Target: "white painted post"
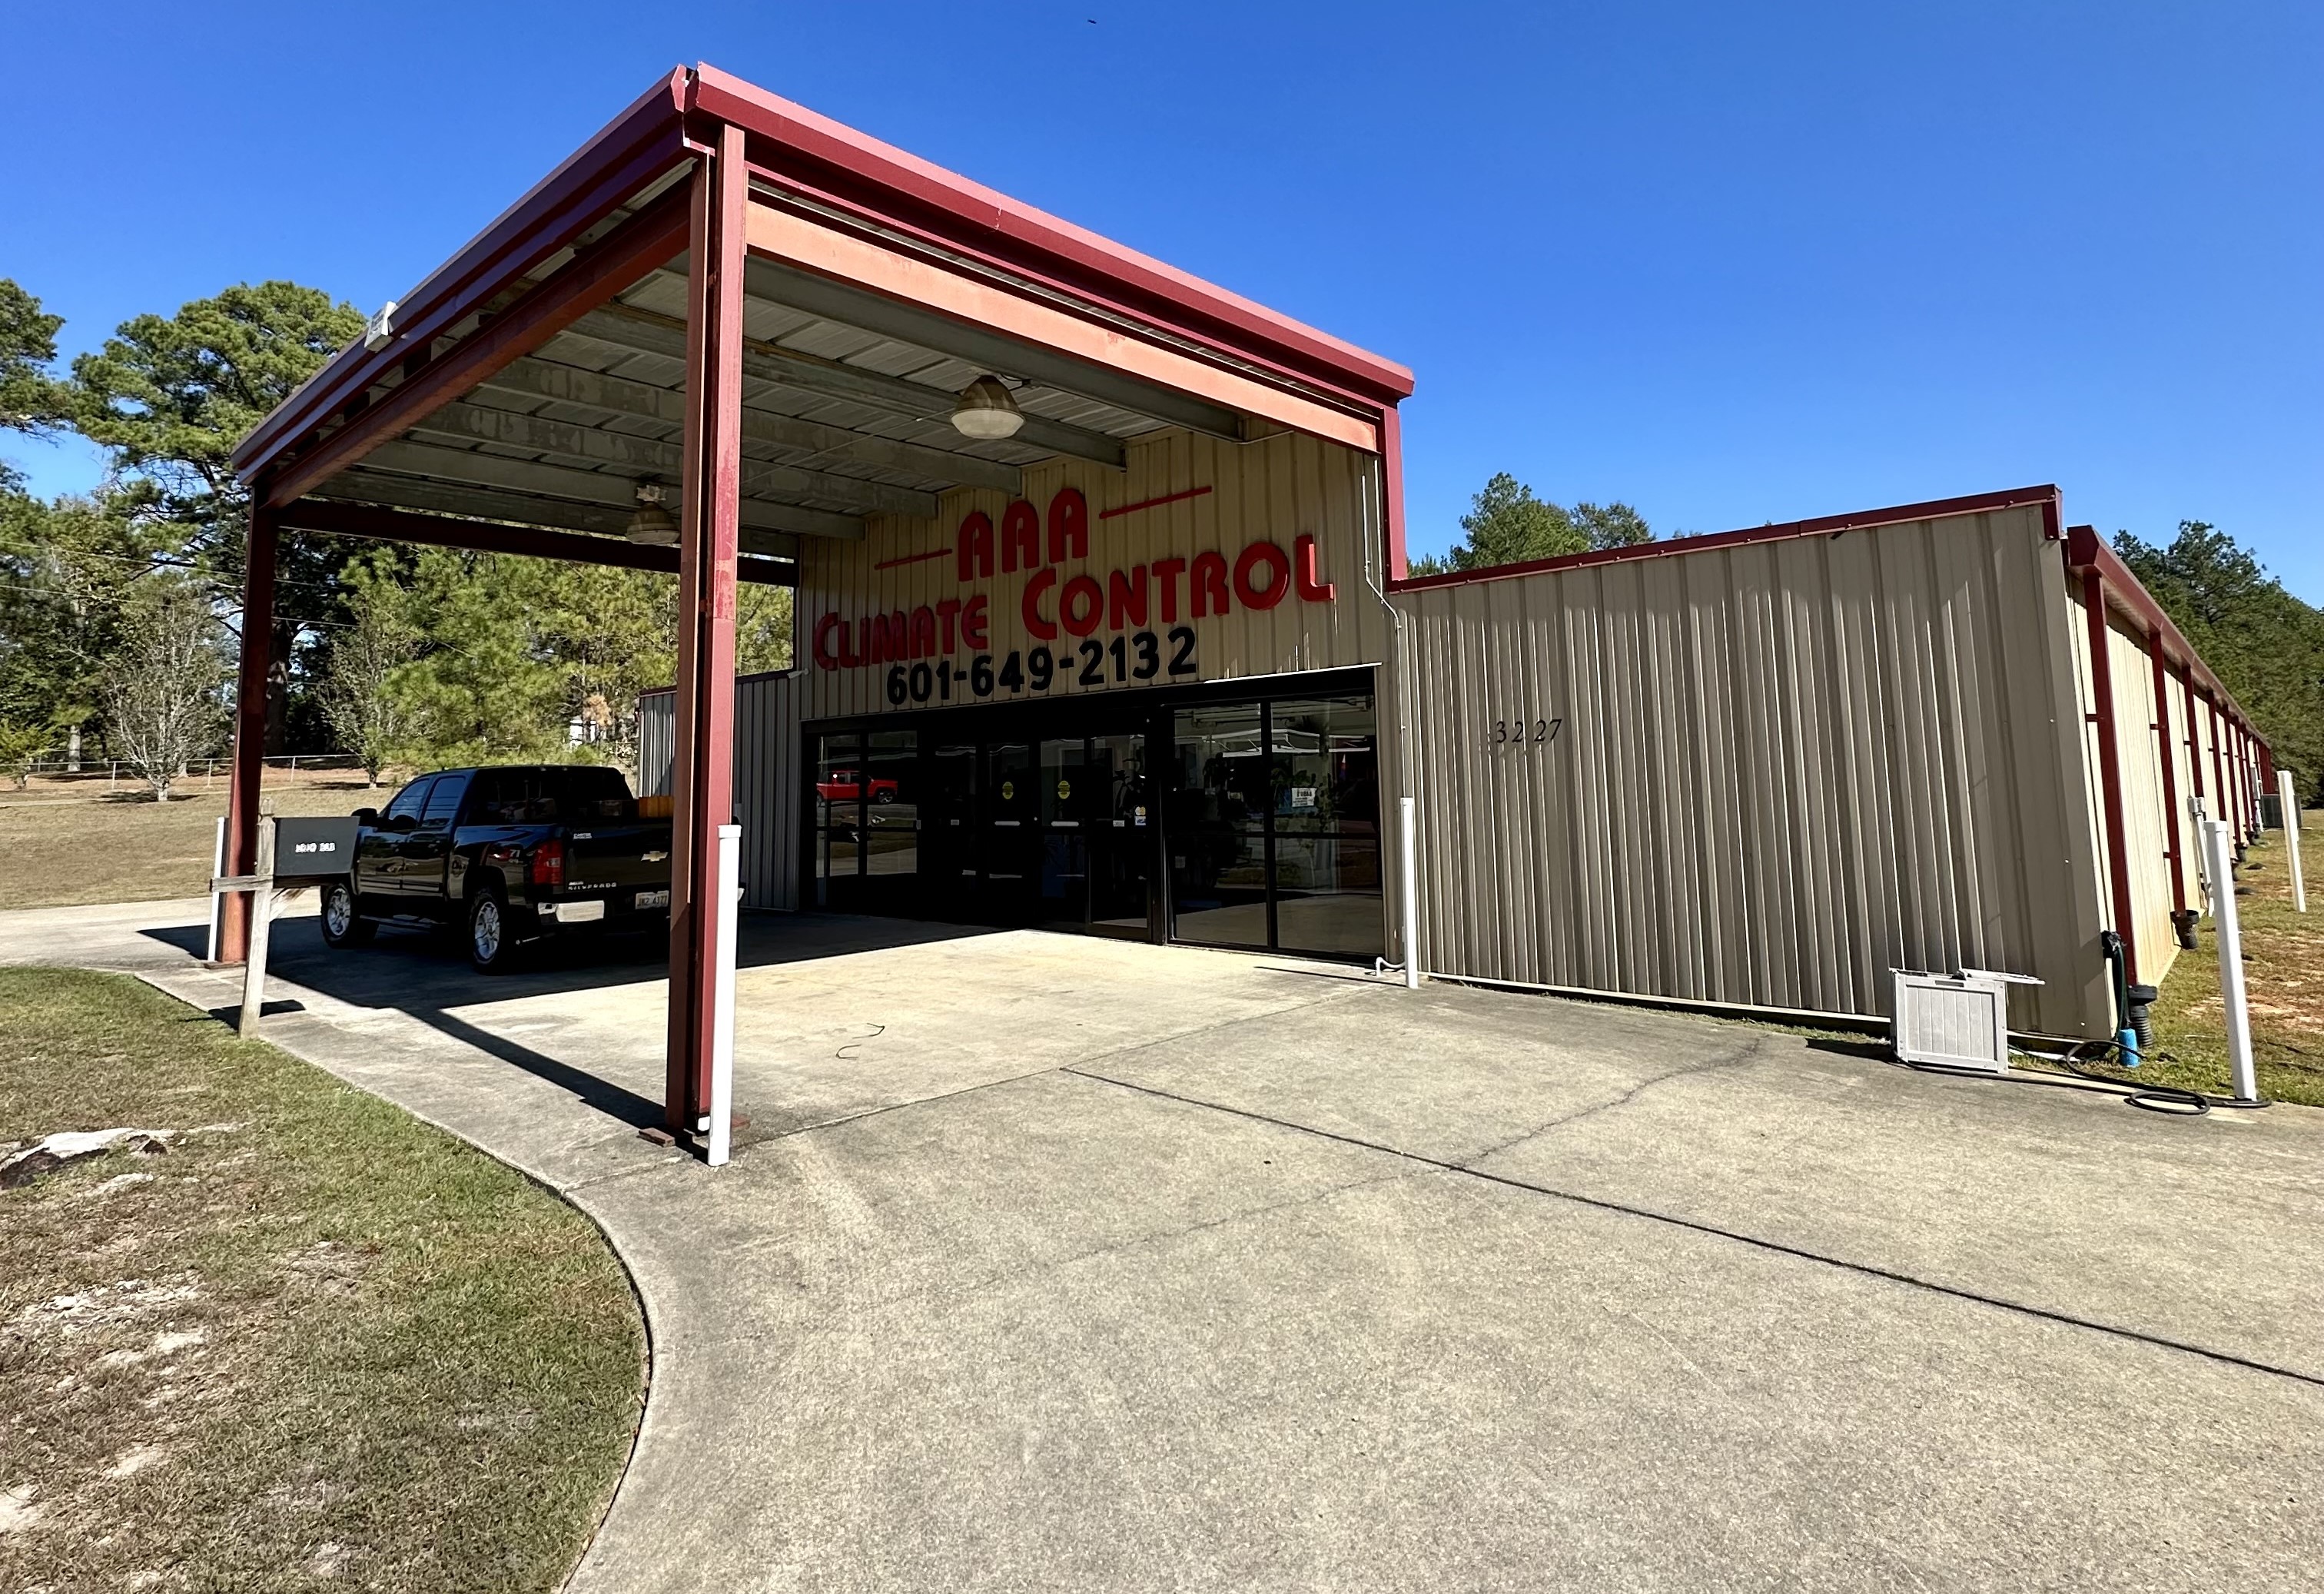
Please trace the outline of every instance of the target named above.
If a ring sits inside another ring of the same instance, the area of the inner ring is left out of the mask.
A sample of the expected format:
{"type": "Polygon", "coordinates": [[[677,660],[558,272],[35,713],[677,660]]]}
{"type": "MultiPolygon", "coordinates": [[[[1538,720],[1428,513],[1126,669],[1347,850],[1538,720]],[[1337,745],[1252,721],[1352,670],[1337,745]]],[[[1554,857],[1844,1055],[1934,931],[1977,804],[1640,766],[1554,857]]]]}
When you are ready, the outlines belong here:
{"type": "Polygon", "coordinates": [[[263,987],[274,901],[272,880],[275,859],[275,818],[263,812],[257,822],[256,854],[253,872],[262,883],[250,895],[248,943],[243,998],[237,1028],[242,1039],[255,1038],[263,1004],[263,987]]]}
{"type": "MultiPolygon", "coordinates": [[[[210,895],[208,934],[204,962],[216,963],[222,932],[224,893],[213,891],[210,895]]],[[[226,818],[222,815],[215,823],[212,877],[223,875],[226,865],[226,818]]]]}
{"type": "Polygon", "coordinates": [[[739,852],[742,826],[732,823],[717,826],[715,952],[716,957],[708,1121],[705,1160],[711,1166],[725,1165],[731,1156],[731,1141],[739,883],[739,852]]]}
{"type": "Polygon", "coordinates": [[[2278,787],[2284,827],[2291,880],[2295,908],[2303,915],[2307,910],[2301,853],[2301,814],[2295,780],[2291,771],[2278,769],[2278,787]]]}
{"type": "Polygon", "coordinates": [[[2234,844],[2228,822],[2207,820],[2202,826],[2206,866],[2211,885],[2211,901],[2234,1094],[2237,1101],[2258,1101],[2251,1041],[2237,907],[2234,891],[2232,861],[2234,844]]]}
{"type": "Polygon", "coordinates": [[[1402,953],[1406,988],[1418,990],[1421,981],[1417,892],[1418,878],[1416,857],[1416,801],[1412,796],[1400,797],[1400,849],[1403,943],[1402,953]]]}

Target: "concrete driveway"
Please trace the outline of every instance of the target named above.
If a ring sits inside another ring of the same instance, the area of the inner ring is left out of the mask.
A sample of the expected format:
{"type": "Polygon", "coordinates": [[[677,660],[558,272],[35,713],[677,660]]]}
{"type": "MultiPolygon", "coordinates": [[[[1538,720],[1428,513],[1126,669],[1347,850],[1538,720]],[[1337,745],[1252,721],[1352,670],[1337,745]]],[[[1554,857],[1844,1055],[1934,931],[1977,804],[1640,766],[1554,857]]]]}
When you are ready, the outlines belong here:
{"type": "MultiPolygon", "coordinates": [[[[843,919],[750,921],[741,986],[738,1160],[716,1172],[636,1138],[659,1101],[664,992],[656,963],[620,956],[487,981],[414,935],[331,955],[305,919],[280,926],[275,1041],[467,1137],[559,1186],[607,1228],[639,1281],[655,1331],[654,1388],[632,1469],[575,1589],[2313,1588],[2324,1559],[2323,1114],[2293,1108],[2173,1121],[2071,1086],[1935,1078],[1772,1031],[1442,985],[1416,993],[1289,960],[843,919]]],[[[126,967],[205,1007],[231,1002],[236,981],[196,964],[201,904],[0,915],[0,959],[126,967]]]]}

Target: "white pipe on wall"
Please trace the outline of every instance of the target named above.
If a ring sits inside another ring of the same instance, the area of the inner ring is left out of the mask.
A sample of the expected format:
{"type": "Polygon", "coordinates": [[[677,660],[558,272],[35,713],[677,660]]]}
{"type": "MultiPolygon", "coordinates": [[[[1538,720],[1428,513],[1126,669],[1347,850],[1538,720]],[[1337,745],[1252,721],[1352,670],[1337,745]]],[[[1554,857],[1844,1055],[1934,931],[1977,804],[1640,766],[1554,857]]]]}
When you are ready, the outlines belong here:
{"type": "Polygon", "coordinates": [[[1416,801],[1412,796],[1406,796],[1400,798],[1400,843],[1402,929],[1402,955],[1406,988],[1417,990],[1421,978],[1419,966],[1416,844],[1416,801]]]}

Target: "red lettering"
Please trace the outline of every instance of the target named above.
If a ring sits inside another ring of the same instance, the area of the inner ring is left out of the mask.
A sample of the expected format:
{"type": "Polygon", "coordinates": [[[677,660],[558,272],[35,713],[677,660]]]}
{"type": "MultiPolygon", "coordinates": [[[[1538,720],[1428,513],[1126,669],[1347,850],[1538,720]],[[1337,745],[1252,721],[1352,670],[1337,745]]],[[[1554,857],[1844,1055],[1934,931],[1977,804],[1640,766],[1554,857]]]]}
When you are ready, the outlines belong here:
{"type": "Polygon", "coordinates": [[[1228,568],[1223,556],[1214,551],[1205,551],[1194,557],[1189,575],[1190,608],[1192,619],[1201,619],[1214,612],[1222,616],[1229,611],[1228,568]]]}
{"type": "Polygon", "coordinates": [[[966,647],[974,650],[982,650],[990,647],[988,627],[988,599],[981,594],[970,599],[963,609],[960,617],[961,636],[966,647]]]}
{"type": "Polygon", "coordinates": [[[1317,580],[1315,539],[1311,535],[1302,535],[1296,539],[1294,555],[1294,576],[1296,593],[1301,601],[1315,603],[1331,603],[1335,598],[1334,584],[1317,580]]]}
{"type": "Polygon", "coordinates": [[[1059,617],[1066,631],[1075,637],[1086,637],[1097,628],[1105,608],[1105,592],[1093,577],[1084,574],[1075,576],[1065,585],[1059,600],[1059,617]]]}
{"type": "Polygon", "coordinates": [[[1037,511],[1028,502],[1019,500],[1011,502],[1004,511],[1001,530],[1001,569],[1005,573],[1012,573],[1020,568],[1032,569],[1041,566],[1039,521],[1037,511]]]}
{"type": "Polygon", "coordinates": [[[1187,567],[1185,559],[1174,557],[1155,561],[1152,567],[1153,576],[1160,589],[1160,618],[1163,624],[1174,623],[1178,619],[1177,576],[1187,567]]]}
{"type": "Polygon", "coordinates": [[[1112,571],[1108,578],[1107,608],[1109,630],[1119,631],[1129,626],[1143,627],[1147,623],[1148,608],[1148,569],[1139,564],[1128,572],[1112,571]]]}
{"type": "Polygon", "coordinates": [[[852,628],[850,622],[841,622],[838,628],[840,664],[845,668],[858,668],[865,662],[860,645],[868,636],[870,621],[860,616],[852,628]]]}
{"type": "Polygon", "coordinates": [[[839,666],[839,659],[829,648],[829,638],[835,630],[844,629],[844,624],[835,613],[826,613],[817,620],[813,633],[812,652],[816,664],[824,668],[835,670],[839,666]]]}
{"type": "Polygon", "coordinates": [[[958,579],[963,583],[992,576],[994,573],[993,526],[988,516],[980,511],[972,512],[964,520],[956,540],[958,579]]]}
{"type": "Polygon", "coordinates": [[[959,599],[947,599],[938,603],[935,608],[940,624],[942,641],[941,651],[949,656],[955,649],[955,619],[963,607],[959,599]]]}
{"type": "Polygon", "coordinates": [[[909,622],[910,638],[909,657],[916,659],[934,656],[936,651],[936,621],[934,610],[922,604],[912,612],[909,622]]]}
{"type": "Polygon", "coordinates": [[[1238,557],[1234,569],[1235,595],[1250,609],[1268,610],[1279,604],[1291,587],[1290,560],[1279,546],[1266,539],[1250,544],[1238,557]],[[1265,586],[1255,585],[1252,578],[1263,564],[1271,572],[1265,586]]]}
{"type": "Polygon", "coordinates": [[[904,655],[905,628],[903,615],[899,613],[893,614],[874,614],[869,619],[868,661],[874,665],[901,659],[904,655]]]}
{"type": "Polygon", "coordinates": [[[1089,551],[1088,511],[1085,500],[1080,490],[1067,485],[1056,494],[1048,509],[1047,558],[1051,564],[1061,563],[1066,557],[1087,558],[1089,551]]]}
{"type": "Polygon", "coordinates": [[[1056,572],[1053,567],[1038,570],[1027,583],[1020,603],[1021,618],[1027,633],[1043,641],[1055,640],[1058,633],[1056,626],[1042,616],[1038,607],[1039,598],[1056,582],[1056,572]]]}

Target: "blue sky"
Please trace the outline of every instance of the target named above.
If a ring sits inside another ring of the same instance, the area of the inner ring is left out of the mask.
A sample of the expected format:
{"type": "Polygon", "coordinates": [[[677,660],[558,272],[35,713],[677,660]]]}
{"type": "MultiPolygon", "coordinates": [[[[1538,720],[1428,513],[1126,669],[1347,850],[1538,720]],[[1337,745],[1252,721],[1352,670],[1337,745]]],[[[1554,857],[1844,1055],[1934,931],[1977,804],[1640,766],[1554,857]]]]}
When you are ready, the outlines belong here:
{"type": "MultiPolygon", "coordinates": [[[[2324,589],[2324,8],[2310,4],[1222,5],[987,1],[945,5],[185,6],[118,3],[25,9],[9,25],[15,83],[0,103],[1,267],[68,318],[67,349],[90,347],[124,318],[272,275],[323,286],[366,309],[402,292],[669,65],[703,60],[1414,366],[1420,388],[1406,410],[1409,505],[1415,548],[1442,548],[1484,477],[1508,468],[1550,499],[1628,499],[1662,531],[1712,530],[2051,480],[2064,487],[2069,519],[2165,539],[2183,516],[2220,523],[2310,602],[2324,589]]],[[[94,456],[5,438],[0,447],[51,493],[92,483],[94,456]]]]}

